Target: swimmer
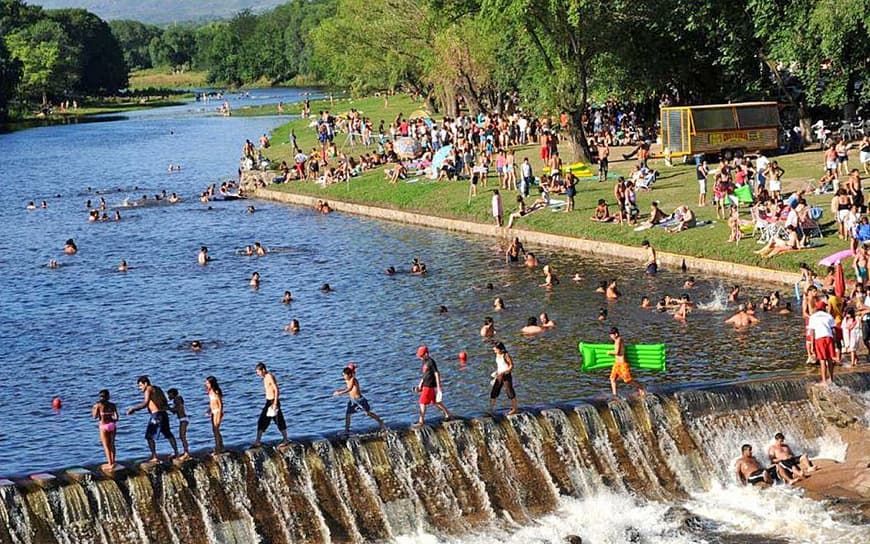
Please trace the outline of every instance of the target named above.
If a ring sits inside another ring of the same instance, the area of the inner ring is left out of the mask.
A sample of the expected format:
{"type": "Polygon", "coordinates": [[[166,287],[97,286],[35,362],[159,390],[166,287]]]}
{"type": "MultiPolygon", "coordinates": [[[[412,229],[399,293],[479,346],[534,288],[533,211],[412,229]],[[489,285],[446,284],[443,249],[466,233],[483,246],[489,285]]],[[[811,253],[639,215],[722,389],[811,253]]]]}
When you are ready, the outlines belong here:
{"type": "Polygon", "coordinates": [[[128,270],[128,266],[126,260],[122,260],[119,265],[118,270],[120,272],[127,272],[128,270]]]}
{"type": "Polygon", "coordinates": [[[665,312],[667,309],[667,301],[665,298],[661,298],[663,299],[660,299],[656,306],[656,310],[659,312],[665,312]]]}
{"type": "Polygon", "coordinates": [[[114,220],[116,221],[120,221],[121,219],[121,215],[119,211],[115,209],[114,214],[114,220]]]}
{"type": "Polygon", "coordinates": [[[73,239],[69,239],[65,242],[64,253],[68,255],[72,255],[77,253],[77,247],[73,239]]]}
{"type": "Polygon", "coordinates": [[[99,220],[99,214],[98,210],[94,209],[94,210],[89,211],[88,217],[88,221],[91,222],[95,222],[99,220]]]}
{"type": "Polygon", "coordinates": [[[206,246],[202,246],[200,251],[198,255],[198,264],[202,265],[206,265],[212,258],[208,255],[208,249],[206,246]]]}
{"type": "Polygon", "coordinates": [[[181,200],[174,191],[169,197],[168,199],[170,203],[174,203],[173,204],[178,202],[181,200]]]}
{"type": "Polygon", "coordinates": [[[29,202],[26,206],[26,210],[30,211],[31,210],[35,210],[37,209],[35,204],[34,201],[29,201],[29,202]]]}
{"type": "Polygon", "coordinates": [[[190,343],[190,349],[195,352],[198,352],[202,350],[202,344],[199,340],[195,340],[190,343]]]}
{"type": "Polygon", "coordinates": [[[486,289],[489,290],[493,290],[494,288],[493,284],[490,282],[486,284],[486,289]]]}
{"type": "Polygon", "coordinates": [[[764,296],[761,300],[759,307],[763,312],[767,312],[771,310],[772,308],[770,304],[770,300],[768,296],[764,296]]]}
{"type": "Polygon", "coordinates": [[[448,308],[444,305],[440,305],[439,310],[439,314],[444,314],[448,313],[448,308]]]}
{"type": "Polygon", "coordinates": [[[392,275],[396,274],[396,270],[395,267],[391,266],[387,268],[385,272],[388,275],[392,275]]]}
{"type": "Polygon", "coordinates": [[[288,304],[292,302],[293,300],[291,292],[289,290],[285,290],[285,291],[281,300],[282,305],[283,304],[288,304]]]}
{"type": "Polygon", "coordinates": [[[792,313],[792,309],[791,302],[786,302],[785,307],[781,308],[778,313],[780,314],[778,315],[788,315],[792,313]]]}
{"type": "Polygon", "coordinates": [[[494,326],[494,322],[491,317],[487,317],[484,319],[484,323],[480,330],[480,336],[485,338],[489,338],[494,337],[497,331],[494,326]]]}
{"type": "Polygon", "coordinates": [[[651,302],[648,296],[643,296],[641,302],[640,307],[644,309],[647,309],[651,307],[651,302]]]}
{"type": "Polygon", "coordinates": [[[596,319],[602,322],[606,320],[608,316],[608,312],[606,308],[600,308],[599,311],[598,315],[596,319]]]}
{"type": "Polygon", "coordinates": [[[739,299],[740,286],[734,286],[731,291],[728,298],[728,302],[735,302],[739,299]]]}
{"type": "Polygon", "coordinates": [[[100,218],[101,221],[105,222],[109,221],[109,217],[107,213],[104,212],[100,218]]]}
{"type": "Polygon", "coordinates": [[[545,277],[545,282],[540,286],[551,290],[554,286],[559,284],[559,280],[553,268],[549,265],[544,265],[543,270],[545,277]]]}
{"type": "Polygon", "coordinates": [[[603,280],[599,282],[598,286],[595,291],[597,293],[606,293],[608,282],[603,280]]]}
{"type": "Polygon", "coordinates": [[[266,251],[259,242],[255,242],[254,245],[254,250],[257,256],[259,257],[263,257],[266,255],[266,251]]]}
{"type": "Polygon", "coordinates": [[[527,321],[527,325],[522,328],[521,331],[522,334],[529,335],[539,334],[544,332],[544,328],[539,325],[537,320],[534,316],[530,316],[527,321]]]}
{"type": "Polygon", "coordinates": [[[48,204],[47,201],[43,200],[41,202],[41,206],[39,206],[43,209],[47,209],[48,208],[48,204]]]}
{"type": "Polygon", "coordinates": [[[556,323],[549,318],[546,312],[542,312],[539,317],[540,326],[544,328],[556,328],[556,323]]]}
{"type": "Polygon", "coordinates": [[[254,288],[255,289],[259,288],[260,281],[260,277],[259,272],[255,271],[252,275],[249,282],[250,287],[254,288]]]}
{"type": "Polygon", "coordinates": [[[256,210],[254,206],[253,205],[249,205],[246,210],[248,214],[252,214],[255,213],[256,210]]]}
{"type": "Polygon", "coordinates": [[[327,283],[325,283],[321,286],[320,291],[324,293],[328,293],[334,291],[334,289],[327,283]]]}
{"type": "Polygon", "coordinates": [[[738,306],[738,312],[727,320],[724,323],[732,324],[737,328],[744,328],[759,323],[759,319],[753,315],[747,314],[746,307],[743,303],[738,306]]]}
{"type": "Polygon", "coordinates": [[[741,456],[737,463],[736,472],[738,483],[744,486],[748,484],[754,485],[765,484],[763,488],[773,484],[773,478],[771,474],[775,469],[775,467],[763,468],[761,464],[756,460],[752,454],[752,447],[748,443],[741,446],[741,456]]]}
{"type": "Polygon", "coordinates": [[[505,304],[502,298],[497,296],[494,300],[493,307],[495,311],[500,311],[505,309],[505,304]]]}
{"type": "Polygon", "coordinates": [[[292,319],[291,322],[283,329],[287,332],[294,334],[298,333],[300,330],[300,322],[296,319],[292,319]]]}
{"type": "Polygon", "coordinates": [[[54,268],[59,268],[60,265],[56,259],[50,259],[48,263],[46,265],[47,268],[56,269],[54,268]]]}
{"type": "Polygon", "coordinates": [[[420,273],[422,269],[422,268],[421,264],[417,258],[414,258],[411,264],[410,271],[410,273],[415,274],[420,273]]]}
{"type": "Polygon", "coordinates": [[[621,295],[620,291],[618,290],[617,281],[616,279],[611,279],[606,289],[605,295],[608,300],[617,300],[621,295]]]}
{"type": "Polygon", "coordinates": [[[86,209],[88,209],[92,208],[92,202],[89,198],[86,202],[86,209]]]}
{"type": "Polygon", "coordinates": [[[249,245],[248,244],[245,248],[244,252],[245,256],[252,256],[254,255],[254,251],[252,247],[249,245]]]}
{"type": "Polygon", "coordinates": [[[685,288],[683,289],[690,289],[694,287],[696,282],[694,276],[690,276],[684,283],[683,287],[685,288]]]}
{"type": "Polygon", "coordinates": [[[770,298],[769,297],[771,309],[775,308],[779,306],[781,300],[781,296],[779,292],[780,291],[775,291],[771,293],[770,298]]]}
{"type": "Polygon", "coordinates": [[[539,265],[539,261],[533,253],[527,253],[525,257],[525,261],[524,263],[526,267],[530,268],[534,268],[539,265]]]}
{"type": "Polygon", "coordinates": [[[682,299],[674,315],[674,319],[680,321],[685,321],[687,317],[689,310],[689,303],[686,299],[682,299]]]}

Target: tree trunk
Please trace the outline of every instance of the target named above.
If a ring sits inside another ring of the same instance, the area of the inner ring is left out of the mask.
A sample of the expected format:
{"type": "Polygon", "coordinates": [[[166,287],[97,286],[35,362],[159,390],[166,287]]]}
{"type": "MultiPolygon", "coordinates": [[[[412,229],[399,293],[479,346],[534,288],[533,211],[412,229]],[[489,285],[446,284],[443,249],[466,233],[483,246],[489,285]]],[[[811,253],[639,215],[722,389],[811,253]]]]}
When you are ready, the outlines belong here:
{"type": "Polygon", "coordinates": [[[569,134],[572,150],[573,162],[581,162],[592,163],[592,157],[582,120],[583,112],[584,107],[578,110],[573,110],[568,112],[570,119],[569,130],[569,134]]]}

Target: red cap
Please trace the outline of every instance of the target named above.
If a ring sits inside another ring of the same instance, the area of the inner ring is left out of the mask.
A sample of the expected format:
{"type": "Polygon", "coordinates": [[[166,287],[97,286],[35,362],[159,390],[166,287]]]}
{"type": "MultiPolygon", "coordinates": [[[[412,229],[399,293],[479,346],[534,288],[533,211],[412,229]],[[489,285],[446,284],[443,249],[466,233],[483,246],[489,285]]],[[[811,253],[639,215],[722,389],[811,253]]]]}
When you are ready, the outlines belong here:
{"type": "Polygon", "coordinates": [[[467,361],[467,353],[464,351],[463,351],[458,354],[459,361],[463,362],[467,361]]]}
{"type": "Polygon", "coordinates": [[[427,346],[423,345],[421,345],[417,350],[416,354],[418,358],[422,358],[428,354],[428,350],[427,346]]]}
{"type": "Polygon", "coordinates": [[[816,308],[820,310],[825,309],[826,307],[826,302],[823,300],[819,300],[816,304],[816,308]]]}

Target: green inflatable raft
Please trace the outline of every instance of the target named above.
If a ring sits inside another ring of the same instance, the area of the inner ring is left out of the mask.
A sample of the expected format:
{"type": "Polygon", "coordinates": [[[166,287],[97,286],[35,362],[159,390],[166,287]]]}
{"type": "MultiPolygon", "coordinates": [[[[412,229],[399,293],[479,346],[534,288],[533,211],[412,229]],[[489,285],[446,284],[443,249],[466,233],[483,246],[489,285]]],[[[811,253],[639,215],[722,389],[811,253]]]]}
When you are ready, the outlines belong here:
{"type": "MultiPolygon", "coordinates": [[[[631,367],[645,370],[666,371],[666,348],[664,343],[658,344],[638,344],[625,346],[626,357],[631,367]]],[[[614,355],[607,355],[614,350],[614,344],[596,344],[580,342],[578,347],[582,357],[581,371],[590,371],[612,367],[615,360],[614,355]]]]}

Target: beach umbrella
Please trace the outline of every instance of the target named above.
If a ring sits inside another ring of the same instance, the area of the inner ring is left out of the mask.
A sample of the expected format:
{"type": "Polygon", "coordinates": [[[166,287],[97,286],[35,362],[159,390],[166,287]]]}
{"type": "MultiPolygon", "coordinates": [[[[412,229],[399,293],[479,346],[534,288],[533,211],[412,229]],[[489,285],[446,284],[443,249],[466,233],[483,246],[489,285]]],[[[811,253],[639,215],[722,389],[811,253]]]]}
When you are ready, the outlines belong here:
{"type": "Polygon", "coordinates": [[[843,298],[845,294],[845,284],[844,271],[841,262],[838,261],[835,266],[834,287],[834,295],[840,298],[843,298]]]}
{"type": "Polygon", "coordinates": [[[452,144],[441,147],[433,156],[432,161],[432,167],[436,172],[440,170],[453,148],[452,144]]]}
{"type": "Polygon", "coordinates": [[[422,153],[422,148],[419,142],[415,138],[407,137],[402,137],[395,140],[393,148],[398,157],[402,159],[409,159],[418,157],[422,153]]]}

